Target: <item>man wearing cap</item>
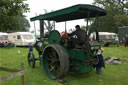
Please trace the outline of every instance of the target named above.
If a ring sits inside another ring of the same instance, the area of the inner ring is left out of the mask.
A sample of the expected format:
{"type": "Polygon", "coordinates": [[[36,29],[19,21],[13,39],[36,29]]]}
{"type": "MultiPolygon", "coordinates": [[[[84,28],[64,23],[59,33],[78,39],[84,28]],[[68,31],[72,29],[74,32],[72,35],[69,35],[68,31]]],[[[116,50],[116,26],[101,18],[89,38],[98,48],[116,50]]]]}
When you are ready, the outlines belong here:
{"type": "Polygon", "coordinates": [[[81,29],[79,25],[76,25],[75,28],[76,30],[70,34],[68,34],[71,38],[72,36],[71,40],[71,44],[74,46],[77,45],[81,45],[85,43],[86,38],[86,34],[84,30],[81,29]]]}

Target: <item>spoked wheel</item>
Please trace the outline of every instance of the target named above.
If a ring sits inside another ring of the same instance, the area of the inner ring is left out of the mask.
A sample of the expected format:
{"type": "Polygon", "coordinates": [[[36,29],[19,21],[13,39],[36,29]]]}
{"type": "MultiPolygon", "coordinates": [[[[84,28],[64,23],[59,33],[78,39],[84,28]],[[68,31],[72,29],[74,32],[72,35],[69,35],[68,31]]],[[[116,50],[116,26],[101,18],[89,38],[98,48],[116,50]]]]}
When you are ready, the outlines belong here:
{"type": "Polygon", "coordinates": [[[28,65],[33,68],[35,68],[35,56],[33,52],[29,52],[28,57],[28,65]]]}
{"type": "Polygon", "coordinates": [[[44,70],[48,77],[52,79],[57,79],[62,78],[68,73],[69,65],[69,57],[67,53],[63,47],[59,45],[47,45],[49,46],[45,47],[43,54],[43,56],[41,60],[44,70]]]}

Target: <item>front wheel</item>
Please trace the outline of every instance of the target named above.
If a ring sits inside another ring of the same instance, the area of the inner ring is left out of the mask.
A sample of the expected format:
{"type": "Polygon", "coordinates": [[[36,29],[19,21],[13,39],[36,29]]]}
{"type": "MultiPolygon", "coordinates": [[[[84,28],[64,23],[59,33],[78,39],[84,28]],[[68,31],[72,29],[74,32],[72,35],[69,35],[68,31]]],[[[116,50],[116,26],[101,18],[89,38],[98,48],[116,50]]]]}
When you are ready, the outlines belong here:
{"type": "Polygon", "coordinates": [[[35,56],[33,52],[29,52],[28,55],[28,65],[33,68],[35,68],[35,56]]]}

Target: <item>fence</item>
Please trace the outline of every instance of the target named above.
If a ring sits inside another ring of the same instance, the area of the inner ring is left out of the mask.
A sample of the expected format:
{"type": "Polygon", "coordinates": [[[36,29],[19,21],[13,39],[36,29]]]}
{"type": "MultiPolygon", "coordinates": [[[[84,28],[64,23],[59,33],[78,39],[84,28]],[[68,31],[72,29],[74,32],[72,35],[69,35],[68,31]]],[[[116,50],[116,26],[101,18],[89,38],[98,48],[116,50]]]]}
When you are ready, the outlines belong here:
{"type": "Polygon", "coordinates": [[[13,69],[2,67],[0,67],[0,71],[3,71],[12,72],[14,73],[1,77],[0,78],[0,83],[5,81],[9,80],[18,76],[21,76],[21,85],[24,85],[24,76],[27,72],[28,71],[24,70],[24,65],[25,64],[21,63],[21,70],[17,69],[13,69]]]}

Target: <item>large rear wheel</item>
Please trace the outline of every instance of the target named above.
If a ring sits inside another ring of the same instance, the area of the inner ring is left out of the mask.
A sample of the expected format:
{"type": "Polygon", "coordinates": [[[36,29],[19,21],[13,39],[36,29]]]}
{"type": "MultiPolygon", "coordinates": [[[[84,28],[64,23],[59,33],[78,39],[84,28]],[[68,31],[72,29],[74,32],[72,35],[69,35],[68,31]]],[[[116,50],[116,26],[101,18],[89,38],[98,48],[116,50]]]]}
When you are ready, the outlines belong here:
{"type": "Polygon", "coordinates": [[[43,52],[43,55],[41,61],[45,72],[49,78],[53,79],[57,79],[62,78],[68,73],[69,67],[69,57],[67,53],[63,47],[59,45],[50,45],[46,46],[43,52]]]}

